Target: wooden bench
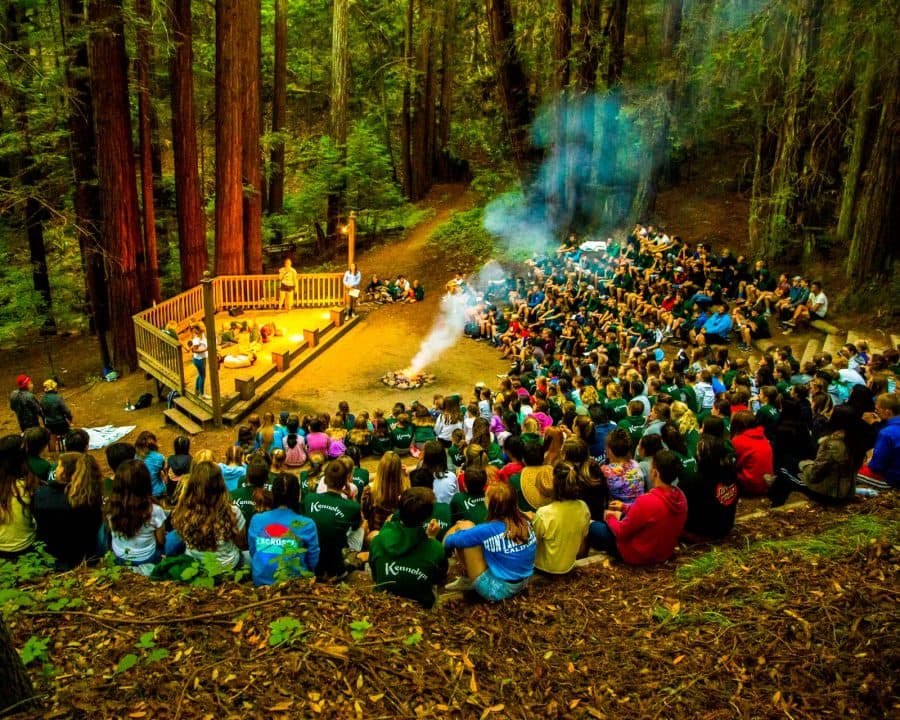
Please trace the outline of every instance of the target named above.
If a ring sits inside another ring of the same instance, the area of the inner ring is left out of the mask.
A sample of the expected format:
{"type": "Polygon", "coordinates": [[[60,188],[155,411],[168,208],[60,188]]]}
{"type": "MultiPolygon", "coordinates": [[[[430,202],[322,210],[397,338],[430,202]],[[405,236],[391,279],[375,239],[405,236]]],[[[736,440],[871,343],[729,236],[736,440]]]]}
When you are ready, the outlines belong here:
{"type": "Polygon", "coordinates": [[[309,349],[315,348],[319,343],[320,337],[320,331],[317,329],[304,329],[304,337],[306,344],[309,349]]]}
{"type": "Polygon", "coordinates": [[[235,390],[239,395],[241,400],[250,400],[254,396],[256,381],[254,376],[235,378],[235,390]]]}
{"type": "Polygon", "coordinates": [[[290,366],[290,350],[282,350],[280,351],[272,351],[271,355],[273,363],[275,364],[279,372],[285,372],[290,366]]]}

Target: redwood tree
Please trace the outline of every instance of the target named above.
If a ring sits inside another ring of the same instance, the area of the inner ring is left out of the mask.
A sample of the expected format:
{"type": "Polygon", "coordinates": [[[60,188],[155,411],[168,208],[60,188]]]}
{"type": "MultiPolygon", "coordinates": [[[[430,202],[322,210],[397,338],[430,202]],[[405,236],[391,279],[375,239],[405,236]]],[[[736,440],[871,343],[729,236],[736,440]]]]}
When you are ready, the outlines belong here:
{"type": "Polygon", "coordinates": [[[121,369],[137,369],[137,357],[132,317],[139,309],[139,286],[136,267],[136,254],[141,242],[127,75],[128,64],[125,47],[121,0],[89,0],[90,36],[90,65],[93,107],[97,144],[96,154],[102,215],[102,242],[110,301],[113,363],[121,369]]]}
{"type": "Polygon", "coordinates": [[[286,0],[275,0],[274,8],[275,12],[272,123],[273,140],[270,162],[269,212],[275,214],[283,212],[285,145],[279,134],[283,132],[286,120],[287,50],[287,29],[286,0]]]}
{"type": "Polygon", "coordinates": [[[259,0],[242,0],[243,22],[240,27],[241,51],[240,75],[244,85],[241,94],[243,109],[241,115],[242,131],[243,233],[245,272],[258,274],[262,272],[262,247],[261,243],[262,223],[262,180],[260,166],[260,127],[261,123],[260,88],[260,46],[261,40],[259,0]]]}
{"type": "Polygon", "coordinates": [[[19,655],[12,643],[3,619],[4,615],[0,614],[0,714],[5,714],[5,711],[14,709],[21,711],[28,707],[34,697],[33,687],[19,655]]]}
{"type": "MultiPolygon", "coordinates": [[[[348,38],[349,34],[349,0],[334,0],[332,27],[330,127],[332,137],[341,155],[340,163],[342,167],[346,157],[346,147],[348,127],[349,82],[350,62],[348,38]]],[[[344,182],[338,182],[337,187],[328,193],[327,226],[327,233],[331,235],[336,233],[344,194],[344,182]]]]}
{"type": "Polygon", "coordinates": [[[216,64],[215,71],[216,145],[215,182],[216,191],[215,210],[215,271],[216,275],[243,274],[245,268],[243,222],[242,160],[242,128],[241,115],[244,110],[242,99],[242,66],[240,34],[244,31],[240,24],[242,15],[239,0],[217,0],[215,9],[216,23],[216,64]]]}
{"type": "Polygon", "coordinates": [[[206,239],[206,218],[203,207],[198,168],[197,138],[195,117],[193,75],[193,38],[190,0],[170,0],[170,17],[175,46],[171,61],[172,88],[171,93],[172,115],[172,128],[177,219],[181,268],[181,287],[185,289],[195,286],[201,281],[209,261],[206,239]]]}

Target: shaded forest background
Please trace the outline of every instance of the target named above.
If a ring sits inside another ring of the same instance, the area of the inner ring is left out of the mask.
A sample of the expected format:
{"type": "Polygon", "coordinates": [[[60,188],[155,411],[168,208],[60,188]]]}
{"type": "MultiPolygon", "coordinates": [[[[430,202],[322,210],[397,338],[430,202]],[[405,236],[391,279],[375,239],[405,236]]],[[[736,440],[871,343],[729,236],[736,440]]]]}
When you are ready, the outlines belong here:
{"type": "Polygon", "coordinates": [[[311,239],[324,261],[349,210],[357,210],[362,231],[413,223],[423,211],[413,206],[436,181],[469,180],[485,204],[458,220],[474,243],[492,241],[498,253],[557,241],[571,231],[586,234],[619,232],[636,220],[652,221],[657,193],[694,167],[715,161],[750,202],[747,230],[754,255],[800,266],[826,254],[846,280],[845,305],[890,306],[899,293],[893,267],[900,210],[900,55],[892,50],[900,22],[900,7],[889,0],[551,0],[332,0],[218,0],[214,4],[172,0],[5,0],[0,37],[0,339],[87,325],[96,330],[102,364],[125,370],[137,366],[131,314],[200,280],[207,268],[216,274],[260,273],[267,246],[299,233],[311,239]]]}

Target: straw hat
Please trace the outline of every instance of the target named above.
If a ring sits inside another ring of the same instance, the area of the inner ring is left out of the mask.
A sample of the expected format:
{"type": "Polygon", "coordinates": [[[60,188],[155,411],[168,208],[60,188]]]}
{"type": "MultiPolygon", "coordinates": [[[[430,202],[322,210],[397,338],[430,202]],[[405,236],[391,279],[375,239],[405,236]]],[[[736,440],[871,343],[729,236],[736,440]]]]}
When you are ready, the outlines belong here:
{"type": "Polygon", "coordinates": [[[548,504],[553,501],[553,471],[551,466],[543,465],[539,466],[527,466],[522,469],[520,476],[520,484],[523,497],[530,506],[536,509],[548,504]]]}

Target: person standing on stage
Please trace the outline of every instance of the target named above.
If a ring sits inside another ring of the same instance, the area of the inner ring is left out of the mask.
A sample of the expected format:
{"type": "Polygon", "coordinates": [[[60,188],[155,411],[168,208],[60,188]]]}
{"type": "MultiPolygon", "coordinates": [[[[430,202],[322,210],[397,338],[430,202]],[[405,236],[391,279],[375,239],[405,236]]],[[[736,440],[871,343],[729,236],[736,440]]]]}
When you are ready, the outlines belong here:
{"type": "Polygon", "coordinates": [[[355,302],[359,295],[359,287],[361,280],[361,274],[356,263],[352,263],[344,274],[343,282],[348,298],[348,318],[353,317],[355,308],[355,302]]]}
{"type": "Polygon", "coordinates": [[[290,258],[285,259],[283,267],[279,269],[279,308],[289,311],[292,310],[295,290],[297,285],[298,276],[296,271],[292,266],[292,262],[290,258]]]}
{"type": "Polygon", "coordinates": [[[198,374],[195,383],[195,391],[196,395],[205,398],[211,397],[205,394],[205,387],[207,352],[207,339],[205,333],[205,329],[202,323],[196,322],[191,325],[192,338],[189,341],[187,348],[192,354],[192,360],[198,374]]]}

